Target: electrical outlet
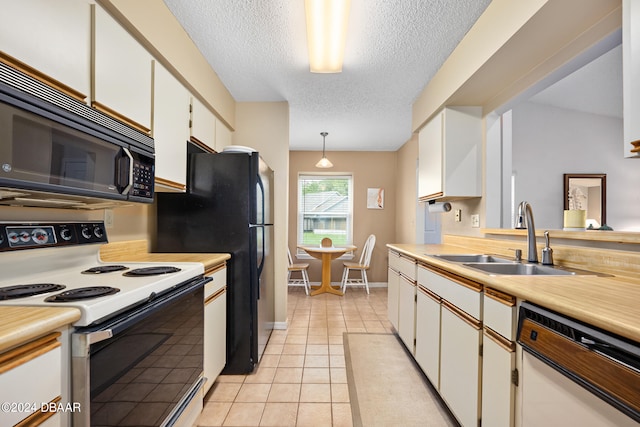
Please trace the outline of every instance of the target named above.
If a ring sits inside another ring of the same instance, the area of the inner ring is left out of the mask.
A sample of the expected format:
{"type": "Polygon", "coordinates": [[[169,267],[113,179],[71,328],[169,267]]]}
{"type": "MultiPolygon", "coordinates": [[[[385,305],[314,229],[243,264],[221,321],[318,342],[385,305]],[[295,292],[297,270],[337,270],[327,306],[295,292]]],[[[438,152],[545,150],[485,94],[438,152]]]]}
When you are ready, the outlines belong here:
{"type": "Polygon", "coordinates": [[[479,214],[475,214],[471,215],[471,227],[474,228],[479,228],[480,226],[480,218],[479,214]]]}
{"type": "Polygon", "coordinates": [[[461,209],[456,209],[455,212],[455,222],[461,222],[461,209]]]}
{"type": "Polygon", "coordinates": [[[109,209],[105,209],[104,214],[104,219],[105,227],[108,228],[112,228],[114,224],[114,219],[113,210],[109,209]]]}

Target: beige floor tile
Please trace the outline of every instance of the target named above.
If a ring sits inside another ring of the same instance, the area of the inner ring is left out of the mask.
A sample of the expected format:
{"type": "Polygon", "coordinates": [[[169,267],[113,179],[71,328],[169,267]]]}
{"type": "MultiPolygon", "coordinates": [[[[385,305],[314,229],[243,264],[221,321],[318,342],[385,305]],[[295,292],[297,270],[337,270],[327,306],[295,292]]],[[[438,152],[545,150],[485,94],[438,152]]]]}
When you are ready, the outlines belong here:
{"type": "Polygon", "coordinates": [[[346,383],[331,383],[331,399],[332,403],[346,403],[350,402],[348,386],[346,383]]]}
{"type": "Polygon", "coordinates": [[[303,378],[302,383],[330,383],[330,372],[328,368],[304,368],[303,374],[303,378]]]}
{"type": "Polygon", "coordinates": [[[237,395],[243,383],[226,383],[218,382],[213,384],[213,390],[208,393],[207,401],[218,402],[233,402],[237,395]]]}
{"type": "Polygon", "coordinates": [[[329,355],[309,355],[308,353],[305,359],[304,367],[308,367],[329,368],[329,355]]]}
{"type": "Polygon", "coordinates": [[[332,422],[331,403],[300,403],[298,408],[297,421],[297,427],[309,427],[330,426],[332,422]]]}
{"type": "Polygon", "coordinates": [[[306,355],[328,355],[328,344],[307,344],[306,349],[306,355]]]}
{"type": "Polygon", "coordinates": [[[280,367],[277,368],[273,382],[276,383],[301,383],[302,381],[303,367],[280,367]]]}
{"type": "Polygon", "coordinates": [[[265,407],[259,426],[296,427],[298,403],[274,403],[268,402],[265,407]]]}
{"type": "Polygon", "coordinates": [[[260,422],[265,406],[265,403],[233,403],[222,426],[258,426],[260,422]]]}
{"type": "Polygon", "coordinates": [[[342,383],[346,384],[347,382],[346,368],[331,367],[330,370],[330,379],[331,383],[342,383]]]}
{"type": "Polygon", "coordinates": [[[263,355],[259,363],[259,367],[277,367],[279,363],[280,355],[276,354],[263,354],[263,355]]]}
{"type": "Polygon", "coordinates": [[[318,336],[316,335],[321,335],[325,336],[328,335],[328,331],[327,327],[316,327],[312,328],[310,327],[308,331],[308,335],[313,336],[311,335],[318,336]]]}
{"type": "Polygon", "coordinates": [[[308,328],[304,327],[304,328],[290,326],[288,330],[288,335],[308,335],[308,328]]]}
{"type": "Polygon", "coordinates": [[[306,345],[302,344],[285,344],[283,349],[282,352],[283,355],[288,354],[286,355],[295,354],[303,354],[303,356],[306,352],[306,345]]]}
{"type": "Polygon", "coordinates": [[[344,355],[332,355],[330,356],[330,360],[329,362],[331,367],[344,367],[346,366],[345,357],[344,355]]]}
{"type": "Polygon", "coordinates": [[[232,404],[231,402],[207,402],[204,406],[203,410],[199,417],[197,421],[197,427],[207,427],[222,426],[223,423],[232,404]]]}
{"type": "Polygon", "coordinates": [[[284,344],[268,343],[266,349],[265,347],[264,354],[266,354],[277,355],[282,354],[283,350],[284,344]]]}
{"type": "Polygon", "coordinates": [[[284,334],[274,335],[273,332],[271,336],[269,339],[268,343],[271,344],[284,344],[285,341],[288,335],[284,334]]]}
{"type": "Polygon", "coordinates": [[[350,403],[332,403],[332,427],[353,427],[353,422],[351,408],[350,403]]]}
{"type": "Polygon", "coordinates": [[[344,332],[346,332],[346,328],[345,330],[341,332],[338,334],[333,335],[329,334],[329,345],[343,345],[344,340],[343,335],[344,332]]]}
{"type": "Polygon", "coordinates": [[[365,333],[367,332],[366,328],[362,327],[349,327],[347,328],[349,333],[365,333]]]}
{"type": "Polygon", "coordinates": [[[221,375],[216,378],[216,382],[225,383],[243,383],[246,377],[246,375],[221,375]]]}
{"type": "Polygon", "coordinates": [[[288,335],[285,340],[285,344],[307,344],[307,336],[305,335],[288,335]]]}
{"type": "Polygon", "coordinates": [[[330,344],[329,347],[329,354],[332,355],[344,355],[344,346],[341,342],[340,344],[330,344]]]}
{"type": "Polygon", "coordinates": [[[305,354],[297,355],[293,355],[283,354],[280,358],[279,362],[278,367],[304,367],[305,354]]]}
{"type": "Polygon", "coordinates": [[[300,395],[300,402],[331,402],[331,388],[330,384],[302,384],[300,395]]]}
{"type": "Polygon", "coordinates": [[[240,389],[236,397],[235,402],[266,402],[269,395],[270,389],[272,385],[271,383],[265,384],[260,384],[244,383],[240,389]]]}
{"type": "Polygon", "coordinates": [[[306,344],[311,345],[328,345],[329,341],[329,337],[325,335],[312,335],[310,336],[309,336],[307,341],[306,344]]]}
{"type": "Polygon", "coordinates": [[[270,393],[268,397],[267,402],[299,402],[300,396],[301,384],[277,384],[272,384],[270,393]]]}
{"type": "Polygon", "coordinates": [[[246,376],[245,380],[245,384],[248,383],[259,383],[268,384],[272,383],[275,375],[275,372],[277,368],[273,367],[259,367],[251,374],[246,376]]]}

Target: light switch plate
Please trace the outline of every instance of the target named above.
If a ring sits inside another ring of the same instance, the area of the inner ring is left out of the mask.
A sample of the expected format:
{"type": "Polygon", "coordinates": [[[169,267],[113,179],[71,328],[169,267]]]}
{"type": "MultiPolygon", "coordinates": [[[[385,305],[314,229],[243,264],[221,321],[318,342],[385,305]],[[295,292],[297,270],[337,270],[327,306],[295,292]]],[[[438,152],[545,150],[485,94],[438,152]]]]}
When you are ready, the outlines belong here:
{"type": "Polygon", "coordinates": [[[475,214],[471,215],[471,227],[474,228],[479,228],[480,226],[480,219],[479,214],[475,214]]]}
{"type": "Polygon", "coordinates": [[[461,222],[461,209],[456,209],[455,212],[455,222],[461,222]]]}
{"type": "Polygon", "coordinates": [[[104,219],[105,227],[108,228],[112,228],[114,224],[114,217],[113,210],[109,209],[105,209],[104,214],[104,219]]]}

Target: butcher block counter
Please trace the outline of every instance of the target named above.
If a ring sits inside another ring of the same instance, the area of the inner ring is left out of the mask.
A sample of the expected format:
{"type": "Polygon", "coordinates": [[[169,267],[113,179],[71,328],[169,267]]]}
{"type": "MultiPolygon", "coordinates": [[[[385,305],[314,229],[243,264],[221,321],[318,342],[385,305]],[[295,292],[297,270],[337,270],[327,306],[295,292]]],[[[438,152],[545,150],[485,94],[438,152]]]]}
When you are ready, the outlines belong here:
{"type": "Polygon", "coordinates": [[[208,274],[224,263],[230,258],[230,254],[224,253],[148,253],[148,242],[145,240],[132,240],[128,241],[109,243],[101,246],[100,251],[100,256],[103,261],[110,262],[137,261],[135,262],[201,262],[204,266],[205,274],[208,274]]]}
{"type": "MultiPolygon", "coordinates": [[[[457,244],[444,243],[436,245],[401,244],[387,244],[388,248],[413,258],[419,262],[442,269],[522,299],[529,301],[619,335],[640,342],[640,310],[637,305],[640,300],[640,280],[635,277],[612,275],[601,276],[593,275],[580,275],[548,276],[540,275],[524,276],[490,275],[454,262],[442,260],[428,255],[449,254],[491,254],[496,252],[482,251],[457,244]]],[[[599,272],[594,264],[583,269],[599,272]]],[[[520,247],[511,242],[510,247],[520,247]]],[[[526,260],[526,249],[522,255],[526,260]]]]}
{"type": "Polygon", "coordinates": [[[79,310],[74,308],[38,307],[5,306],[0,308],[0,353],[17,346],[54,331],[59,328],[64,327],[80,319],[81,314],[79,310]]]}

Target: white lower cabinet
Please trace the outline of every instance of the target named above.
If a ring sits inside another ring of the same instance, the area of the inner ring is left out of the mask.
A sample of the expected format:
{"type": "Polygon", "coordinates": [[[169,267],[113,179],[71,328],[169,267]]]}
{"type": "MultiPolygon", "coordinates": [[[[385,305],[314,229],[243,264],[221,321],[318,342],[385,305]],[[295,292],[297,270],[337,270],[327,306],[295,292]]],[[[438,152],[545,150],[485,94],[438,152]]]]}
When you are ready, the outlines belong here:
{"type": "Polygon", "coordinates": [[[214,271],[210,276],[214,279],[205,285],[204,342],[204,374],[205,378],[204,393],[209,390],[224,367],[226,363],[226,301],[227,269],[224,267],[214,271]]]}
{"type": "Polygon", "coordinates": [[[401,339],[409,350],[411,354],[415,354],[415,332],[416,320],[415,316],[416,312],[416,282],[401,274],[399,282],[399,322],[398,333],[401,339]]]}
{"type": "Polygon", "coordinates": [[[440,382],[440,339],[441,317],[441,306],[439,297],[418,284],[416,319],[416,336],[415,359],[434,387],[439,390],[440,382]]]}
{"type": "Polygon", "coordinates": [[[24,425],[35,426],[45,425],[56,426],[62,425],[62,414],[46,411],[48,402],[59,402],[63,398],[62,363],[62,349],[59,341],[60,333],[52,333],[0,355],[0,401],[4,405],[0,414],[0,426],[11,426],[23,421],[24,425]]]}
{"type": "Polygon", "coordinates": [[[388,318],[391,323],[397,332],[398,331],[399,301],[399,286],[400,276],[399,272],[390,267],[388,269],[388,291],[387,308],[388,318]]]}
{"type": "Polygon", "coordinates": [[[481,360],[479,353],[482,337],[480,322],[443,299],[441,323],[440,393],[452,412],[463,427],[477,427],[480,414],[481,360]]]}
{"type": "Polygon", "coordinates": [[[485,426],[505,427],[514,426],[515,386],[512,380],[512,374],[515,368],[515,347],[512,342],[505,339],[494,331],[485,327],[484,332],[482,366],[482,421],[485,426]]]}

